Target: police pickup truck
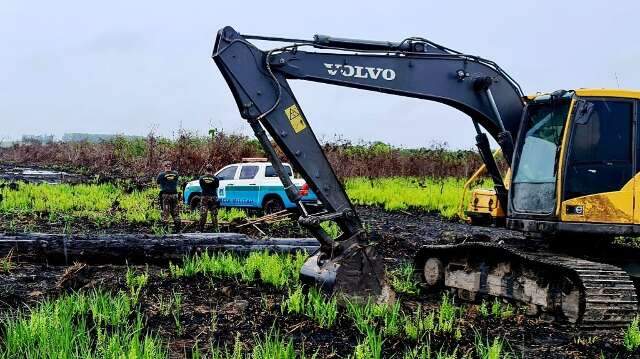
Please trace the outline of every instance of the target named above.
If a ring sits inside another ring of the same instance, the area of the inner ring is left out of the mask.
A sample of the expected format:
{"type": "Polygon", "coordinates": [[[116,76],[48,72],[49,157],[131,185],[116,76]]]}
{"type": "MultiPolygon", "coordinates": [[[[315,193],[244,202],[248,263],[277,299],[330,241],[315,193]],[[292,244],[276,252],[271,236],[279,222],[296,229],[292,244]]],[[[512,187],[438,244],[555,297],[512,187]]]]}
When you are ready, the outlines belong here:
{"type": "MultiPolygon", "coordinates": [[[[215,173],[220,182],[218,193],[220,207],[237,207],[261,209],[266,213],[273,213],[284,209],[295,208],[295,204],[289,200],[285,193],[283,184],[278,177],[272,165],[264,159],[243,159],[242,163],[229,164],[215,173]]],[[[285,169],[303,195],[302,202],[312,204],[318,204],[317,198],[303,179],[295,178],[290,164],[284,164],[285,169]]],[[[184,189],[184,203],[193,209],[197,208],[200,200],[201,190],[198,179],[188,183],[184,189]]]]}

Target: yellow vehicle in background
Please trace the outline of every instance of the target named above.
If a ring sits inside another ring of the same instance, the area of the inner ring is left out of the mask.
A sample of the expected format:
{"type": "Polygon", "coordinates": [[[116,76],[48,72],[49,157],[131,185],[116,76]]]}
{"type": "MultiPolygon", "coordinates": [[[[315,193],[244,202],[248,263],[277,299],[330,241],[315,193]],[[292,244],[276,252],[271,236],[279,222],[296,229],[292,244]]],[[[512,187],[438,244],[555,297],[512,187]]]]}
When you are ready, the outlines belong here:
{"type": "MultiPolygon", "coordinates": [[[[458,216],[463,220],[473,225],[489,225],[504,226],[506,219],[506,210],[502,207],[494,189],[488,188],[476,188],[471,191],[471,196],[468,202],[466,202],[466,197],[468,190],[481,180],[487,172],[486,165],[482,164],[465,183],[458,211],[458,216]]],[[[511,170],[509,168],[503,177],[505,189],[510,189],[511,170]]],[[[500,155],[502,151],[498,150],[494,152],[494,158],[500,155]]]]}

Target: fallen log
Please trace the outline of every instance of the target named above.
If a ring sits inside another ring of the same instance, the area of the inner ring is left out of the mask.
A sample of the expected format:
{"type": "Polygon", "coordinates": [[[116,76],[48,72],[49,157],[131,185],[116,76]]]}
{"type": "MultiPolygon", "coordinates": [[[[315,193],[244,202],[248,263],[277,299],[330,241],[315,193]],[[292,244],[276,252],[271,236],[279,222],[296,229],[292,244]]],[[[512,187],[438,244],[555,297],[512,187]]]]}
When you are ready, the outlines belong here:
{"type": "Polygon", "coordinates": [[[318,242],[312,238],[284,238],[254,239],[243,234],[231,233],[190,233],[159,236],[143,234],[112,234],[76,235],[29,233],[27,234],[0,234],[0,256],[11,254],[14,260],[23,261],[44,261],[54,264],[68,264],[78,261],[90,263],[165,263],[169,261],[177,262],[185,256],[199,253],[225,250],[241,253],[262,250],[283,253],[291,253],[299,251],[312,252],[318,248],[318,242]]]}

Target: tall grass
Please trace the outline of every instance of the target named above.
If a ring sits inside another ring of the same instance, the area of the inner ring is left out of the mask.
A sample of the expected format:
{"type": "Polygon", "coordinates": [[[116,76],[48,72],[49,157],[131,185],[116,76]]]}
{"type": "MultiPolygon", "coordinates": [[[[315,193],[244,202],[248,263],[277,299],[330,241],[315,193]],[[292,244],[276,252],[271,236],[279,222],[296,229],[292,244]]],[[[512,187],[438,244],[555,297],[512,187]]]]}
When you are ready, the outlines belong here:
{"type": "MultiPolygon", "coordinates": [[[[453,218],[456,214],[462,196],[465,179],[451,177],[442,179],[421,178],[413,177],[395,177],[371,179],[359,177],[347,179],[345,185],[348,195],[356,204],[380,206],[389,211],[416,209],[432,212],[436,212],[448,218],[453,218]]],[[[491,186],[490,181],[485,181],[479,185],[486,188],[491,186]]]]}
{"type": "Polygon", "coordinates": [[[421,306],[419,306],[413,316],[409,315],[404,315],[403,320],[403,328],[406,336],[413,341],[419,341],[427,334],[435,332],[436,327],[435,320],[435,312],[432,311],[428,314],[424,312],[421,306]]]}
{"type": "Polygon", "coordinates": [[[336,323],[338,315],[338,307],[336,297],[325,298],[316,288],[311,288],[305,296],[300,285],[293,290],[289,289],[288,298],[283,302],[282,311],[291,314],[303,314],[310,318],[314,319],[320,327],[327,328],[331,328],[336,323]]]}
{"type": "MultiPolygon", "coordinates": [[[[61,221],[66,222],[75,218],[87,218],[99,227],[107,227],[114,223],[123,221],[135,224],[143,224],[156,222],[160,221],[160,211],[158,207],[158,189],[150,188],[145,190],[128,192],[122,188],[112,184],[81,184],[77,185],[61,184],[21,184],[18,190],[11,190],[7,188],[0,189],[0,194],[3,198],[0,202],[0,213],[18,216],[23,215],[46,215],[50,221],[61,221]]],[[[218,213],[218,220],[223,221],[231,221],[238,218],[246,218],[246,212],[233,208],[222,208],[218,213]]],[[[199,219],[199,214],[194,212],[183,212],[183,219],[195,220],[199,219]]]]}
{"type": "Polygon", "coordinates": [[[165,345],[155,336],[145,333],[141,316],[134,308],[131,298],[123,292],[113,295],[95,291],[88,294],[75,294],[65,295],[57,299],[44,302],[28,312],[18,312],[16,316],[8,316],[3,319],[2,325],[5,336],[0,348],[0,358],[72,358],[76,357],[89,358],[165,358],[167,354],[165,345]]]}
{"type": "Polygon", "coordinates": [[[640,346],[640,323],[639,318],[637,315],[629,325],[625,331],[623,337],[623,342],[624,346],[628,351],[632,352],[637,350],[640,346]]]}
{"type": "Polygon", "coordinates": [[[491,341],[487,338],[483,338],[479,333],[475,333],[475,350],[476,354],[479,359],[496,359],[509,358],[509,354],[505,352],[504,343],[503,339],[496,337],[491,341]]]}
{"type": "Polygon", "coordinates": [[[182,265],[169,264],[170,273],[174,277],[189,277],[199,274],[219,278],[235,278],[249,282],[258,279],[265,283],[281,288],[299,282],[299,272],[306,259],[305,255],[299,252],[294,255],[279,254],[264,251],[260,252],[252,252],[245,258],[232,253],[222,252],[211,253],[206,252],[192,256],[188,256],[184,258],[182,265]]]}
{"type": "Polygon", "coordinates": [[[251,350],[247,350],[241,341],[237,336],[232,348],[221,348],[218,346],[212,346],[209,351],[209,355],[205,356],[196,344],[192,351],[192,359],[208,358],[215,359],[304,359],[308,358],[315,359],[317,354],[308,357],[305,353],[304,347],[297,351],[292,339],[285,339],[276,328],[272,328],[263,336],[256,336],[251,350]]]}
{"type": "Polygon", "coordinates": [[[419,286],[420,282],[415,273],[415,269],[413,264],[409,263],[404,263],[398,268],[394,270],[386,272],[392,286],[396,292],[401,293],[412,295],[418,294],[420,290],[419,286]]]}
{"type": "Polygon", "coordinates": [[[354,353],[354,359],[381,359],[382,357],[383,335],[375,329],[371,327],[367,327],[366,334],[364,338],[359,342],[355,348],[354,353]]]}

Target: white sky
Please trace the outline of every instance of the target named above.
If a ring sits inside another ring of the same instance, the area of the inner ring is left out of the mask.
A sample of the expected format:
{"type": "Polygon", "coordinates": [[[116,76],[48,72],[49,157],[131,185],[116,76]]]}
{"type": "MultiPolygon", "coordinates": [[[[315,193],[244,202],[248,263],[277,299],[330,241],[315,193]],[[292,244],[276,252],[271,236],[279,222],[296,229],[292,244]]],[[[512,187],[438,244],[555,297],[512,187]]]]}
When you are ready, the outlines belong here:
{"type": "MultiPolygon", "coordinates": [[[[250,129],[239,116],[231,94],[210,57],[216,31],[229,24],[242,33],[304,38],[310,38],[317,33],[341,37],[397,41],[409,36],[421,36],[455,49],[494,60],[517,80],[528,93],[585,87],[611,87],[640,88],[640,42],[638,38],[640,2],[636,1],[444,1],[417,0],[413,1],[189,1],[35,1],[3,0],[0,11],[0,139],[16,138],[23,134],[51,133],[60,136],[66,132],[115,133],[146,135],[153,127],[162,135],[171,136],[180,126],[205,134],[211,126],[249,134],[250,129]]],[[[425,146],[437,142],[446,142],[453,148],[471,148],[474,142],[474,132],[470,120],[463,114],[440,104],[326,85],[292,81],[298,99],[316,133],[327,139],[337,134],[352,140],[377,140],[413,147],[425,146]]]]}

